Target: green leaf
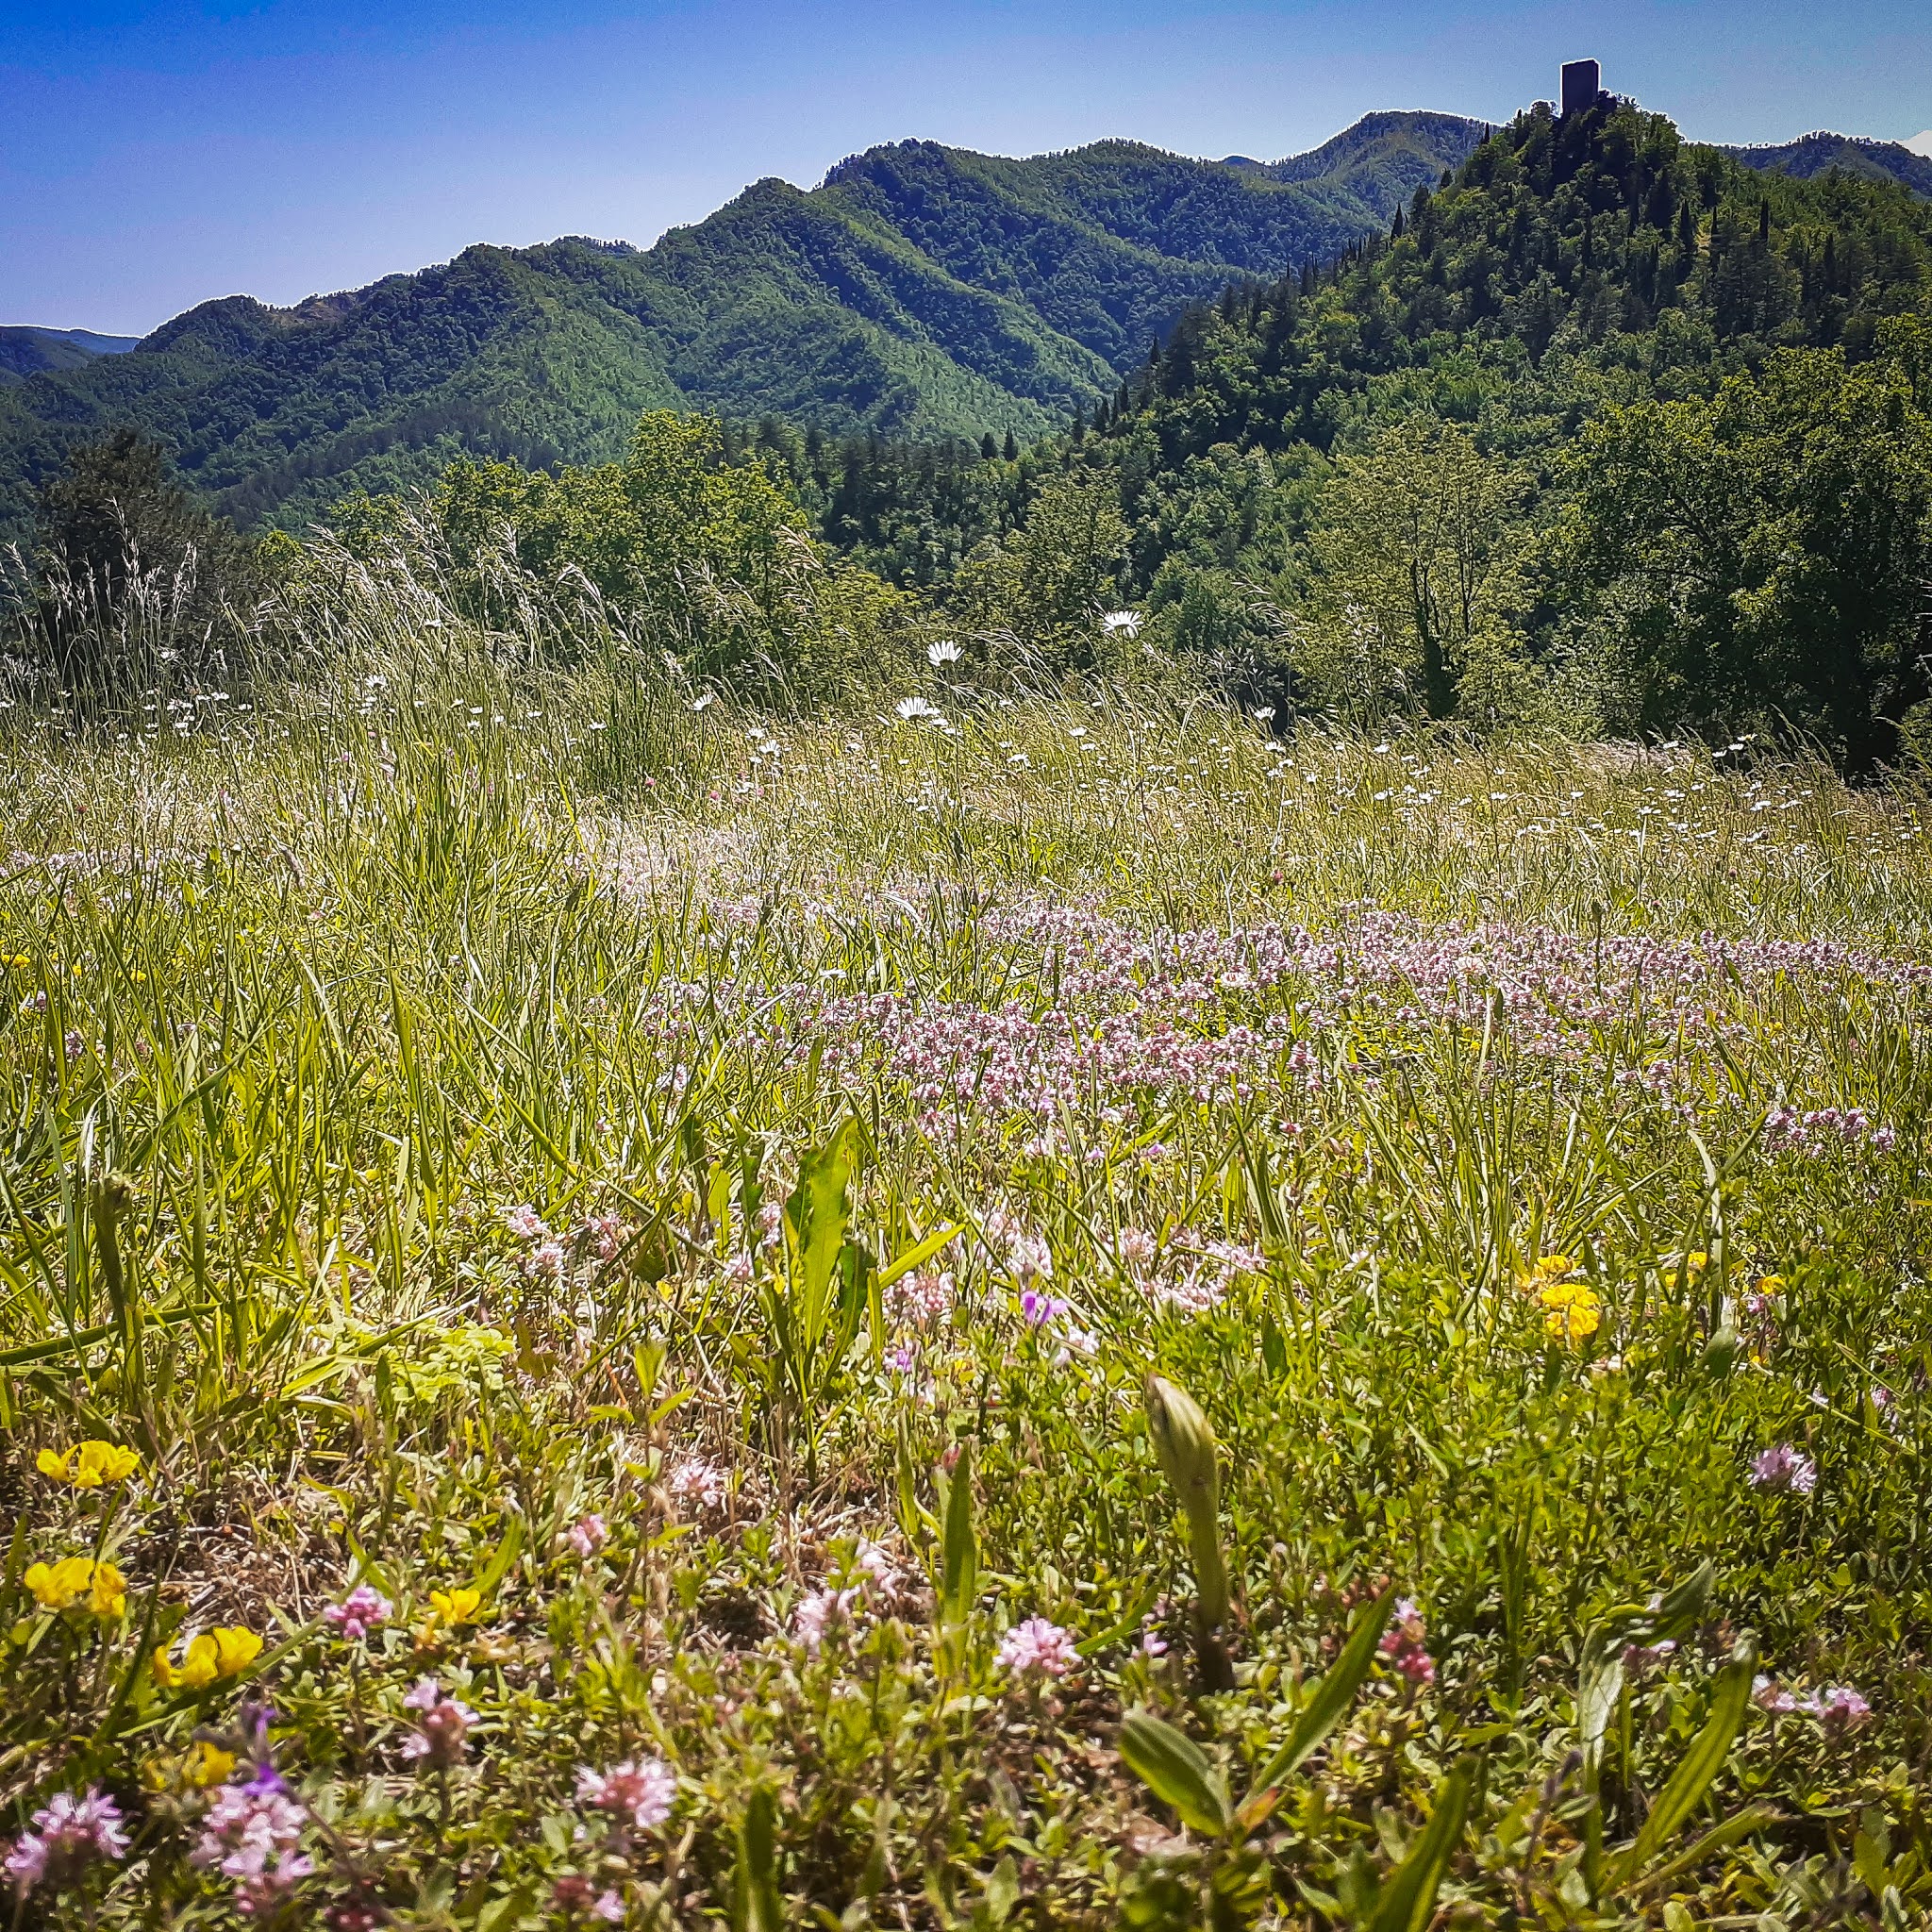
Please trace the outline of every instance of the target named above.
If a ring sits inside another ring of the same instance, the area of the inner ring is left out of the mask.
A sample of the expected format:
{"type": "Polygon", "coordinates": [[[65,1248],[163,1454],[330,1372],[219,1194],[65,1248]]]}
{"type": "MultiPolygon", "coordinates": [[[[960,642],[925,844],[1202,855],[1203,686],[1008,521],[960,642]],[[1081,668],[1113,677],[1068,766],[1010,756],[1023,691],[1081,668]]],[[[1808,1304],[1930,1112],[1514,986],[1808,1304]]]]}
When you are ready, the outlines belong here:
{"type": "Polygon", "coordinates": [[[946,1505],[940,1606],[941,1624],[954,1627],[963,1625],[977,1593],[978,1552],[974,1523],[971,1476],[972,1450],[970,1444],[962,1444],[951,1476],[946,1505]]]}
{"type": "Polygon", "coordinates": [[[739,1831],[733,1920],[734,1932],[783,1932],[785,1918],[777,1882],[776,1822],[778,1801],[769,1786],[760,1786],[753,1792],[739,1831]]]}
{"type": "Polygon", "coordinates": [[[1466,1759],[1439,1786],[1431,1820],[1411,1844],[1407,1855],[1379,1890],[1366,1932],[1422,1932],[1433,1913],[1435,1898],[1449,1859],[1460,1838],[1473,1781],[1474,1760],[1466,1759]]]}
{"type": "Polygon", "coordinates": [[[795,1248],[794,1305],[800,1338],[807,1350],[815,1350],[826,1330],[832,1290],[847,1238],[850,1219],[849,1188],[856,1161],[857,1124],[848,1118],[822,1149],[805,1158],[787,1211],[795,1248]]]}
{"type": "Polygon", "coordinates": [[[957,1239],[965,1230],[960,1224],[948,1224],[900,1255],[879,1272],[877,1278],[879,1287],[884,1288],[923,1265],[957,1239]]]}
{"type": "Polygon", "coordinates": [[[1213,1837],[1226,1836],[1234,1818],[1223,1776],[1195,1743],[1181,1731],[1145,1710],[1135,1709],[1124,1721],[1118,1741],[1122,1757],[1152,1791],[1174,1810],[1190,1828],[1213,1837]]]}
{"type": "Polygon", "coordinates": [[[1748,1710],[1756,1659],[1755,1642],[1745,1638],[1734,1649],[1733,1659],[1719,1675],[1712,1714],[1654,1805],[1635,1841],[1613,1863],[1613,1886],[1629,1885],[1686,1822],[1705,1795],[1729,1752],[1748,1710]]]}
{"type": "Polygon", "coordinates": [[[1257,1789],[1274,1785],[1298,1769],[1332,1731],[1357,1694],[1373,1663],[1395,1599],[1392,1585],[1361,1611],[1339,1657],[1315,1687],[1290,1737],[1257,1774],[1255,1783],[1257,1789]]]}

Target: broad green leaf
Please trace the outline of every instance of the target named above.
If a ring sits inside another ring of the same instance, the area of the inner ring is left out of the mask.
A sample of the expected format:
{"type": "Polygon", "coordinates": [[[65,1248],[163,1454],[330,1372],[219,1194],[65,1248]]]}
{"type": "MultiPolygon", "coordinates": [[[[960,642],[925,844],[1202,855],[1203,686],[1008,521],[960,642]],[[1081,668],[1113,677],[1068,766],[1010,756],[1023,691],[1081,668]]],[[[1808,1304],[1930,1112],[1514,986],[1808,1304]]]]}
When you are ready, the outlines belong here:
{"type": "Polygon", "coordinates": [[[1122,1725],[1118,1745],[1123,1758],[1158,1798],[1168,1805],[1190,1828],[1209,1836],[1224,1837],[1231,1827],[1233,1815],[1223,1776],[1197,1745],[1181,1731],[1143,1709],[1130,1712],[1122,1725]]]}
{"type": "Polygon", "coordinates": [[[1678,1830],[1700,1803],[1729,1753],[1748,1709],[1756,1660],[1755,1644],[1746,1638],[1735,1649],[1732,1660],[1719,1675],[1711,1717],[1656,1801],[1634,1843],[1615,1861],[1613,1884],[1630,1883],[1678,1830]]]}
{"type": "Polygon", "coordinates": [[[942,1625],[958,1626],[965,1623],[977,1592],[978,1553],[973,1516],[971,1474],[972,1445],[962,1444],[951,1476],[946,1507],[940,1607],[942,1625]]]}
{"type": "Polygon", "coordinates": [[[1430,1822],[1412,1842],[1407,1855],[1380,1889],[1366,1932],[1421,1932],[1432,1916],[1436,1895],[1449,1859],[1460,1839],[1473,1779],[1473,1761],[1466,1759],[1439,1787],[1430,1822]]]}
{"type": "Polygon", "coordinates": [[[1255,1780],[1257,1789],[1268,1787],[1295,1772],[1328,1736],[1352,1702],[1374,1663],[1378,1644],[1395,1602],[1392,1585],[1360,1612],[1347,1641],[1333,1665],[1317,1684],[1287,1740],[1259,1772],[1255,1780]]]}
{"type": "Polygon", "coordinates": [[[947,1224],[897,1257],[877,1274],[878,1286],[884,1288],[924,1264],[947,1246],[965,1230],[959,1224],[947,1224]]]}

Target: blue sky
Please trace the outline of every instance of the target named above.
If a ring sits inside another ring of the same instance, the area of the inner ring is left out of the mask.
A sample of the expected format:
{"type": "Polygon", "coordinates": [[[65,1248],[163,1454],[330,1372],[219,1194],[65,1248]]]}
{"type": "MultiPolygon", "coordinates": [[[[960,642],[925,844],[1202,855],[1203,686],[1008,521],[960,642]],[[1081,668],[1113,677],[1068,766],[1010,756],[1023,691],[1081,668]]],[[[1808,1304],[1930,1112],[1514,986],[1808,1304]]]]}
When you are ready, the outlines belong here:
{"type": "Polygon", "coordinates": [[[1673,115],[1692,136],[1739,142],[1782,140],[1817,126],[1899,140],[1932,128],[1932,8],[1923,0],[1665,0],[1596,6],[1309,1],[1236,6],[1199,0],[804,5],[770,0],[511,6],[501,0],[111,0],[92,7],[0,0],[0,320],[139,333],[202,298],[242,291],[280,303],[447,258],[475,240],[521,245],[570,231],[649,242],[668,225],[698,220],[752,179],[774,175],[809,185],[844,154],[908,135],[1012,154],[1125,135],[1191,154],[1275,157],[1306,149],[1374,108],[1434,108],[1496,119],[1554,88],[1560,58],[1590,54],[1604,61],[1606,85],[1673,115]]]}

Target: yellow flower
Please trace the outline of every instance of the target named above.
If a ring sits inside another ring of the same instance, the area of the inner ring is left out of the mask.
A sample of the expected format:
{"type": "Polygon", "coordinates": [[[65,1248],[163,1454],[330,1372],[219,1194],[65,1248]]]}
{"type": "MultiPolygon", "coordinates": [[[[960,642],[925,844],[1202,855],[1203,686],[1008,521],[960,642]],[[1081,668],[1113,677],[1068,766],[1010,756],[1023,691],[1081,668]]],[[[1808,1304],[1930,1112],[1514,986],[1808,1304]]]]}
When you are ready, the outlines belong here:
{"type": "Polygon", "coordinates": [[[68,1557],[51,1566],[38,1561],[27,1569],[23,1579],[42,1608],[58,1610],[67,1609],[89,1591],[95,1568],[92,1559],[84,1557],[68,1557]]]}
{"type": "Polygon", "coordinates": [[[429,1592],[435,1619],[453,1627],[475,1622],[481,1600],[480,1591],[467,1587],[445,1591],[438,1590],[429,1592]]]}
{"type": "Polygon", "coordinates": [[[121,1482],[140,1470],[141,1460],[139,1453],[104,1441],[89,1441],[63,1453],[43,1449],[37,1457],[37,1467],[43,1475],[79,1489],[95,1489],[121,1482]]]}
{"type": "Polygon", "coordinates": [[[1690,1275],[1700,1275],[1708,1267],[1708,1254],[1704,1251],[1692,1251],[1685,1255],[1684,1265],[1686,1273],[1690,1275]]]}
{"type": "Polygon", "coordinates": [[[120,1617],[125,1610],[125,1579],[112,1563],[101,1562],[94,1566],[90,1586],[89,1607],[92,1614],[103,1619],[120,1617]]]}
{"type": "Polygon", "coordinates": [[[225,1677],[239,1674],[249,1667],[262,1652],[264,1640],[260,1635],[242,1626],[223,1626],[212,1632],[216,1647],[218,1674],[225,1677]]]}
{"type": "Polygon", "coordinates": [[[238,1760],[235,1755],[205,1740],[196,1742],[188,1755],[182,1769],[182,1782],[191,1788],[206,1790],[225,1783],[235,1769],[238,1760]]]}
{"type": "Polygon", "coordinates": [[[1585,1284],[1553,1282],[1544,1287],[1537,1296],[1544,1309],[1544,1325],[1550,1335],[1573,1346],[1579,1344],[1601,1326],[1602,1304],[1595,1292],[1585,1284]]]}
{"type": "Polygon", "coordinates": [[[164,1688],[202,1689],[218,1678],[238,1675],[251,1665],[263,1648],[263,1638],[243,1626],[224,1626],[195,1635],[188,1644],[179,1664],[175,1663],[164,1646],[154,1653],[150,1664],[155,1679],[164,1688]]]}
{"type": "Polygon", "coordinates": [[[1757,1277],[1753,1285],[1756,1292],[1767,1296],[1782,1295],[1786,1291],[1787,1284],[1784,1277],[1777,1274],[1767,1274],[1757,1277]]]}

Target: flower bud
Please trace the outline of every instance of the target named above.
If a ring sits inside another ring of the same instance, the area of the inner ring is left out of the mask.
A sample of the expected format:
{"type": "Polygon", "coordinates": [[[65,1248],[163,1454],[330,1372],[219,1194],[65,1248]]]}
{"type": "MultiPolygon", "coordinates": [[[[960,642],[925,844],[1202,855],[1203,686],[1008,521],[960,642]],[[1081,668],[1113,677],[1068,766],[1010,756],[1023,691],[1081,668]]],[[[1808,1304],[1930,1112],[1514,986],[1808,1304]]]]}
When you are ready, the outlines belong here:
{"type": "Polygon", "coordinates": [[[1218,1446],[1208,1420],[1189,1394],[1173,1382],[1150,1373],[1143,1387],[1146,1411],[1157,1454],[1188,1520],[1191,1547],[1200,1592],[1199,1613],[1204,1631],[1213,1631],[1225,1622],[1228,1608],[1228,1586],[1218,1531],[1218,1446]]]}

